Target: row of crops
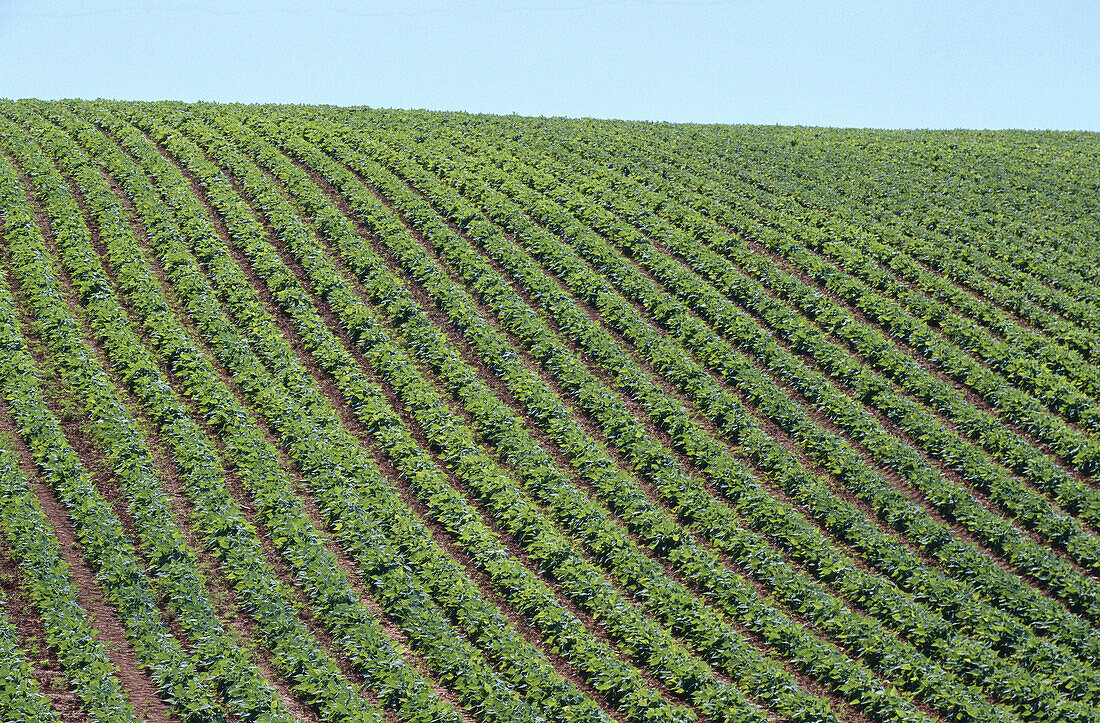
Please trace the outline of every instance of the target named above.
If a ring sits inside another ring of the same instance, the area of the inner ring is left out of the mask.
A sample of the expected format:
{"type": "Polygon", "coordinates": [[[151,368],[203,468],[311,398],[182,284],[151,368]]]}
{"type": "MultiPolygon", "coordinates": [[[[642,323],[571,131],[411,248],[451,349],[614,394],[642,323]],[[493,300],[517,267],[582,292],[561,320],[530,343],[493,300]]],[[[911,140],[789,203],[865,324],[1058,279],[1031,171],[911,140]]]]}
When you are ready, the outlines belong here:
{"type": "Polygon", "coordinates": [[[691,126],[309,107],[161,103],[0,101],[0,582],[0,720],[354,721],[1100,721],[1100,224],[1096,137],[1086,134],[861,131],[691,126]]]}

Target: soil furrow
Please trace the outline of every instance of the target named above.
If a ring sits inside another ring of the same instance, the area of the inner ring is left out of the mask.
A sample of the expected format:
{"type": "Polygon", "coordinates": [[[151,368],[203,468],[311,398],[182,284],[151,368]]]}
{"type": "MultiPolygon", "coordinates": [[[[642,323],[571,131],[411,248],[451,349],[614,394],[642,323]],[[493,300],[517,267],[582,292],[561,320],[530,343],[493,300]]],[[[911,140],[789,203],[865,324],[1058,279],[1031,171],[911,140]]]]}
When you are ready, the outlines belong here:
{"type": "MultiPolygon", "coordinates": [[[[526,430],[555,461],[561,469],[569,471],[570,479],[593,499],[599,501],[599,493],[582,477],[577,475],[565,455],[513,397],[504,382],[492,372],[461,336],[419,283],[410,277],[393,259],[388,250],[384,247],[375,249],[386,261],[392,272],[396,274],[436,327],[444,331],[462,358],[516,415],[523,422],[526,430]]],[[[474,302],[482,319],[498,333],[508,339],[512,349],[522,360],[525,366],[540,378],[566,405],[575,420],[592,438],[603,441],[603,436],[597,425],[575,406],[571,396],[562,390],[559,384],[506,332],[501,329],[498,320],[474,297],[474,302]]],[[[857,719],[862,715],[817,682],[794,667],[788,660],[776,659],[808,691],[830,700],[835,708],[847,712],[845,719],[857,719]]],[[[340,209],[348,220],[357,225],[365,239],[370,237],[370,232],[363,228],[341,194],[315,172],[295,161],[340,209]]],[[[648,498],[675,520],[675,515],[660,498],[659,494],[630,471],[630,466],[613,447],[605,447],[605,452],[644,489],[648,498]]],[[[672,570],[669,562],[653,554],[636,534],[627,532],[640,551],[662,566],[665,572],[690,588],[688,584],[672,570]]],[[[768,656],[770,649],[757,634],[745,629],[739,624],[728,621],[738,629],[754,647],[768,656]]],[[[431,247],[425,245],[425,254],[432,257],[456,284],[461,285],[431,247]]],[[[710,547],[697,533],[688,531],[698,545],[710,547]]],[[[624,529],[628,527],[624,520],[611,512],[610,517],[624,529]]],[[[422,245],[426,243],[415,230],[405,226],[410,233],[419,238],[422,245]]],[[[761,598],[770,594],[756,582],[761,598]]],[[[494,262],[490,260],[498,271],[504,271],[494,262]]],[[[465,412],[455,408],[456,412],[465,416],[465,412]]],[[[726,557],[721,553],[716,553],[720,559],[726,557]]],[[[773,547],[773,551],[783,554],[773,547]]]]}
{"type": "MultiPolygon", "coordinates": [[[[50,706],[62,723],[81,723],[87,719],[81,710],[82,702],[77,694],[70,686],[58,657],[48,644],[44,622],[32,600],[24,588],[24,573],[11,555],[10,545],[0,536],[0,588],[3,594],[3,606],[17,633],[20,646],[26,655],[39,689],[50,700],[50,706]]],[[[6,404],[0,403],[0,433],[3,437],[3,445],[15,454],[24,475],[29,481],[36,479],[38,471],[18,432],[6,404]]],[[[41,481],[30,483],[35,486],[42,486],[41,481]]]]}
{"type": "MultiPolygon", "coordinates": [[[[406,505],[416,513],[423,524],[431,530],[433,539],[448,555],[454,559],[479,588],[484,598],[494,604],[533,647],[542,651],[564,676],[603,707],[605,713],[618,720],[623,720],[622,716],[609,707],[598,692],[585,682],[576,670],[560,655],[550,650],[542,640],[541,634],[510,606],[499,593],[490,579],[453,540],[453,536],[431,518],[426,508],[416,497],[414,491],[402,482],[403,477],[358,421],[330,379],[325,376],[322,386],[331,405],[340,412],[346,428],[359,439],[364,448],[372,450],[384,476],[394,483],[406,505]]],[[[283,262],[296,276],[323,320],[368,378],[382,390],[387,402],[398,415],[418,444],[432,456],[438,468],[446,472],[446,466],[432,452],[430,443],[391,385],[375,375],[372,365],[358,350],[328,306],[316,293],[305,272],[290,253],[276,244],[276,248],[283,262]]],[[[344,268],[338,255],[328,249],[329,254],[363,303],[370,306],[369,297],[356,276],[344,268]]],[[[515,552],[510,536],[497,530],[511,554],[515,552]]],[[[419,373],[438,387],[429,370],[418,364],[419,373]]],[[[478,506],[483,521],[492,529],[491,516],[478,506]]],[[[453,474],[447,472],[451,485],[461,484],[453,474]]],[[[524,564],[537,576],[537,568],[528,561],[524,564]]],[[[369,243],[373,239],[366,230],[360,229],[369,243]]],[[[559,595],[559,603],[572,605],[559,595]]],[[[600,631],[597,637],[610,644],[600,631]]],[[[392,337],[397,338],[392,329],[386,326],[392,337]]],[[[318,237],[318,242],[323,244],[324,240],[318,237]]]]}
{"type": "MultiPolygon", "coordinates": [[[[274,546],[263,522],[259,519],[250,494],[234,469],[236,464],[221,437],[206,420],[194,416],[195,421],[209,439],[213,441],[222,460],[226,484],[239,505],[246,519],[257,531],[257,538],[266,559],[272,566],[283,585],[283,593],[291,603],[308,630],[335,662],[343,674],[354,683],[370,701],[392,717],[392,712],[382,708],[376,698],[362,689],[363,678],[352,669],[350,662],[342,654],[322,623],[315,618],[312,608],[300,586],[298,576],[274,546]]],[[[243,392],[198,331],[176,294],[151,246],[143,228],[135,220],[134,210],[124,191],[111,179],[112,188],[130,217],[136,240],[146,256],[146,261],[159,283],[162,293],[176,317],[188,332],[192,343],[202,352],[222,382],[241,406],[251,414],[255,413],[243,392]]],[[[307,483],[286,456],[275,434],[266,424],[256,422],[266,442],[278,451],[280,467],[292,482],[296,496],[302,502],[307,483]]],[[[182,398],[186,398],[179,381],[169,369],[164,369],[166,375],[182,398]]],[[[280,692],[290,694],[290,686],[284,679],[280,692]]],[[[297,702],[294,709],[304,712],[309,709],[297,702]]],[[[325,546],[331,551],[334,546],[330,539],[325,538],[325,546]]],[[[316,720],[316,714],[311,712],[310,717],[316,720]]]]}
{"type": "MultiPolygon", "coordinates": [[[[651,435],[665,446],[681,463],[687,467],[687,471],[698,474],[698,468],[672,447],[671,442],[666,433],[655,426],[648,418],[638,402],[630,397],[630,395],[619,389],[617,396],[631,411],[634,417],[640,421],[651,435]]],[[[618,389],[619,385],[611,380],[606,372],[596,364],[577,346],[575,342],[562,332],[550,318],[540,314],[551,330],[579,358],[585,361],[589,366],[589,370],[603,383],[610,388],[618,389]]],[[[416,229],[411,228],[403,217],[396,211],[391,201],[383,196],[364,179],[360,177],[360,181],[378,198],[405,223],[407,229],[419,242],[425,249],[425,254],[431,256],[456,284],[462,285],[461,281],[454,278],[453,273],[439,260],[438,256],[428,243],[416,229]]],[[[529,295],[522,286],[518,283],[494,260],[486,255],[482,257],[492,265],[495,270],[508,280],[510,285],[521,297],[530,308],[538,309],[537,303],[529,295]]],[[[487,310],[475,297],[474,302],[482,316],[499,332],[509,339],[509,343],[516,352],[524,356],[528,356],[509,334],[501,331],[497,322],[491,311],[487,310]]],[[[822,695],[822,686],[795,669],[790,669],[791,673],[812,692],[822,695]]],[[[435,316],[429,315],[435,323],[437,327],[446,330],[449,335],[453,334],[449,322],[436,311],[435,316]]],[[[580,307],[594,323],[601,323],[598,312],[578,301],[580,307]]],[[[824,696],[831,699],[834,707],[844,710],[850,708],[845,702],[826,692],[824,696]]],[[[788,615],[794,620],[810,629],[817,630],[808,621],[797,615],[788,615]]],[[[756,581],[749,581],[763,598],[770,593],[756,581]]],[[[449,221],[444,219],[453,231],[460,234],[480,250],[480,246],[471,240],[449,221]]],[[[598,439],[602,436],[595,429],[590,419],[586,417],[581,417],[598,439]]],[[[625,340],[618,334],[612,330],[608,330],[622,347],[627,348],[625,340]]],[[[405,282],[415,289],[419,286],[404,273],[399,271],[405,282]]],[[[354,212],[347,208],[345,202],[341,210],[354,222],[354,212]]],[[[395,265],[387,251],[383,248],[377,251],[387,259],[389,264],[395,265]]],[[[339,192],[332,188],[326,183],[325,191],[339,199],[339,192]]],[[[433,303],[429,300],[422,302],[418,296],[421,306],[431,310],[435,308],[433,303]]],[[[667,562],[653,557],[667,572],[671,572],[667,562]]],[[[671,386],[661,378],[657,377],[664,390],[668,393],[671,386]]],[[[649,490],[651,501],[661,504],[656,492],[649,490]]],[[[708,427],[712,434],[716,432],[709,420],[705,420],[703,425],[708,427]]],[[[560,388],[555,388],[555,392],[563,399],[569,399],[569,395],[562,395],[560,388]]],[[[923,706],[922,710],[934,717],[939,717],[928,708],[923,706]]],[[[314,172],[310,174],[320,186],[324,179],[318,179],[314,172]]],[[[837,644],[828,636],[822,635],[823,638],[837,644]]],[[[783,665],[790,668],[789,662],[780,661],[783,665]]],[[[574,415],[584,414],[577,410],[573,409],[574,415]]],[[[797,570],[802,568],[797,563],[793,563],[797,570]]],[[[699,540],[698,536],[693,533],[689,532],[695,539],[699,540]]],[[[781,491],[777,493],[789,502],[781,491]]],[[[758,636],[751,636],[750,640],[758,640],[758,636]]],[[[425,293],[420,290],[420,296],[426,297],[425,293]]],[[[455,344],[460,350],[464,345],[455,344]]],[[[652,370],[648,369],[651,376],[655,374],[652,370]]],[[[773,489],[768,490],[773,494],[777,494],[773,489]]],[[[648,554],[643,544],[641,548],[648,554]]],[[[568,293],[568,289],[563,288],[564,292],[568,293]]],[[[532,366],[538,363],[531,361],[532,366]]],[[[416,188],[411,189],[420,193],[416,188]]],[[[416,297],[418,292],[413,292],[416,297]]],[[[638,362],[647,367],[643,362],[638,362]]],[[[545,371],[539,370],[544,375],[545,371]]],[[[853,608],[859,610],[858,606],[853,608]]],[[[510,238],[510,234],[505,235],[510,238]]]]}
{"type": "MultiPolygon", "coordinates": [[[[77,587],[80,603],[86,610],[117,669],[124,693],[139,715],[164,720],[176,720],[175,716],[158,695],[156,685],[144,669],[126,636],[124,627],[106,598],[94,573],[84,559],[85,553],[65,508],[43,481],[36,476],[31,478],[33,491],[43,507],[59,541],[62,555],[70,566],[70,573],[77,587]]],[[[66,437],[74,448],[87,447],[79,441],[85,439],[78,411],[58,403],[49,392],[58,393],[65,383],[62,373],[49,358],[49,354],[26,305],[16,303],[27,349],[40,371],[46,406],[59,422],[66,437]]],[[[24,193],[51,256],[56,260],[58,251],[49,218],[17,161],[5,152],[7,159],[21,174],[24,193]]],[[[93,452],[90,456],[95,466],[87,469],[91,479],[100,474],[99,485],[106,485],[104,479],[112,475],[93,452]]],[[[5,264],[9,287],[16,299],[21,298],[22,284],[9,263],[5,264]]],[[[54,268],[63,287],[72,289],[65,269],[58,269],[54,268]]],[[[71,295],[65,300],[71,310],[76,304],[71,295]]],[[[74,194],[78,204],[83,209],[83,197],[74,194]]],[[[30,454],[24,444],[20,452],[30,454]]],[[[141,546],[133,539],[135,550],[141,546]]],[[[71,190],[72,180],[65,179],[71,190]]]]}

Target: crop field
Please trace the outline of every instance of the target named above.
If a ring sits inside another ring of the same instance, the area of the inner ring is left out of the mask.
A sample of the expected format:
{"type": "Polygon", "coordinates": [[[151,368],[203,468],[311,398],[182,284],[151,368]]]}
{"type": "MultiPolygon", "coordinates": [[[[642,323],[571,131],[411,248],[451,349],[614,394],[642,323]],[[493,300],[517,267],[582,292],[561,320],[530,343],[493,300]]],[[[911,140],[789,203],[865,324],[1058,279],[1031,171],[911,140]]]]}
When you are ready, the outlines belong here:
{"type": "Polygon", "coordinates": [[[1088,133],[866,130],[657,124],[325,107],[0,100],[0,718],[4,721],[446,721],[654,723],[669,721],[1100,721],[1100,136],[1088,133]]]}

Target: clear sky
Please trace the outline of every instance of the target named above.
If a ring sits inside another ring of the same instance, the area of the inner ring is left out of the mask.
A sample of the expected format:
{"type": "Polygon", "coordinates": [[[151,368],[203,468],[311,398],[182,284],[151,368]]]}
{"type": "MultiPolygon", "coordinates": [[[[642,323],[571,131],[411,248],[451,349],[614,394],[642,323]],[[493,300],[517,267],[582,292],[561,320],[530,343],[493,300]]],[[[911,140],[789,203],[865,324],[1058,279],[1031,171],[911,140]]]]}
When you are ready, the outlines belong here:
{"type": "Polygon", "coordinates": [[[1100,129],[1100,1],[969,2],[770,0],[347,0],[199,0],[0,0],[0,97],[153,99],[315,103],[535,115],[706,122],[877,127],[1100,129]]]}

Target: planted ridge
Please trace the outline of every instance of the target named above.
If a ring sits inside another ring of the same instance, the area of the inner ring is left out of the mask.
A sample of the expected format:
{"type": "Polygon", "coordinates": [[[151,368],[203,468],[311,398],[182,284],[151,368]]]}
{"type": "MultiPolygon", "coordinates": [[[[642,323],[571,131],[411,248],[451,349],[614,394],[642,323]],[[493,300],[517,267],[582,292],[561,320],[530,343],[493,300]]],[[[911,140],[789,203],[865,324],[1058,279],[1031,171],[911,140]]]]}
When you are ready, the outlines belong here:
{"type": "Polygon", "coordinates": [[[1050,184],[1040,167],[1090,173],[1076,156],[1034,153],[1096,140],[1068,134],[936,134],[682,126],[329,108],[165,103],[0,101],[0,364],[4,598],[0,598],[0,647],[12,685],[0,687],[0,718],[343,721],[1100,721],[1100,309],[1086,187],[1050,184]],[[977,164],[1005,197],[996,210],[965,164],[977,164]]]}

